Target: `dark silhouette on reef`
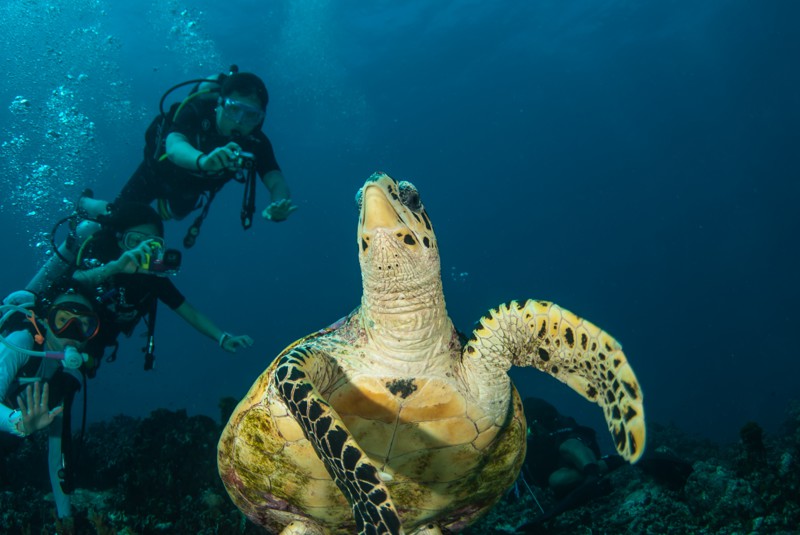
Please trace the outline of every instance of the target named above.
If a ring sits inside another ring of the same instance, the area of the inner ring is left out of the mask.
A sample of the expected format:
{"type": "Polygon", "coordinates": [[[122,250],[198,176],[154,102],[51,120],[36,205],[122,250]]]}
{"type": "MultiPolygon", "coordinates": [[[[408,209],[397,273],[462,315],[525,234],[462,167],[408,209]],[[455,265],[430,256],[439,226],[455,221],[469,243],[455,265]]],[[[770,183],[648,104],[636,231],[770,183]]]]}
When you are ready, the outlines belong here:
{"type": "MultiPolygon", "coordinates": [[[[546,512],[539,510],[527,490],[501,501],[489,514],[465,532],[471,535],[492,535],[511,532],[561,534],[592,531],[598,533],[731,533],[736,532],[793,533],[800,521],[798,453],[800,449],[800,402],[791,406],[786,423],[778,435],[767,434],[754,422],[743,427],[741,443],[723,446],[689,437],[675,428],[652,424],[649,428],[651,449],[637,466],[615,464],[610,456],[605,459],[614,469],[601,477],[593,477],[559,502],[549,490],[530,487],[546,512]]],[[[263,534],[263,530],[246,520],[227,497],[216,471],[216,445],[222,425],[207,416],[188,416],[186,411],[161,410],[143,419],[122,416],[88,427],[76,465],[75,520],[72,532],[56,523],[53,503],[43,499],[50,491],[46,467],[46,436],[34,436],[26,440],[2,436],[0,444],[0,533],[72,533],[81,534],[116,533],[174,533],[263,534]]],[[[234,400],[221,400],[220,408],[223,418],[234,400]]]]}

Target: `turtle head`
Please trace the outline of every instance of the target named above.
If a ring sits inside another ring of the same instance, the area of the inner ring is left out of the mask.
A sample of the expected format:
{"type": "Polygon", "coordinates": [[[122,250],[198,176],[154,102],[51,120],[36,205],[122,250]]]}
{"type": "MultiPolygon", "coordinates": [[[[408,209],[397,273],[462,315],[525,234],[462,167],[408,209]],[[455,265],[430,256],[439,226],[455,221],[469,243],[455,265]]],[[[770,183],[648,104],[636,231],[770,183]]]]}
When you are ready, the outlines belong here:
{"type": "Polygon", "coordinates": [[[407,295],[411,288],[418,286],[422,289],[434,282],[440,289],[439,255],[434,231],[416,188],[411,183],[404,181],[397,182],[384,173],[374,173],[355,196],[360,208],[358,232],[359,255],[365,292],[375,285],[384,293],[400,293],[407,295]]]}

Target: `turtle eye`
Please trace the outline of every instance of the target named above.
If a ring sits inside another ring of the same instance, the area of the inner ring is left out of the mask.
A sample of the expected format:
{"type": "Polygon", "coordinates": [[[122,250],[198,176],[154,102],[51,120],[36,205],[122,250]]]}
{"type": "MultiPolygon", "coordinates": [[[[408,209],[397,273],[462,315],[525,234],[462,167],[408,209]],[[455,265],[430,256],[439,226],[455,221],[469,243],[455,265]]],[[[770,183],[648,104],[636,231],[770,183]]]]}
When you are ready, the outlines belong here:
{"type": "Polygon", "coordinates": [[[401,181],[398,186],[399,190],[399,196],[402,203],[409,209],[415,212],[419,211],[421,207],[421,202],[419,194],[416,188],[409,182],[405,181],[401,181]]]}

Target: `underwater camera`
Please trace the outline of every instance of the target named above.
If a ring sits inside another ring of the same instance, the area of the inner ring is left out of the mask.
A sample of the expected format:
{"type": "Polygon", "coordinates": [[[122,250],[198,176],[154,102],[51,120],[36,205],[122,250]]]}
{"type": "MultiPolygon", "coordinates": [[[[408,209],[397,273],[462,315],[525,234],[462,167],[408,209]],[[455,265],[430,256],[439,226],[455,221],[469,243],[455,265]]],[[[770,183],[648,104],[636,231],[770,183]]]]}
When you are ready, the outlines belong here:
{"type": "Polygon", "coordinates": [[[176,249],[166,249],[159,241],[151,241],[149,244],[153,254],[146,254],[144,260],[140,266],[142,269],[154,274],[162,274],[173,275],[177,273],[180,268],[182,259],[182,253],[176,249]]]}
{"type": "Polygon", "coordinates": [[[252,169],[255,165],[255,154],[248,152],[241,151],[236,154],[236,159],[235,163],[236,167],[247,170],[252,169]]]}

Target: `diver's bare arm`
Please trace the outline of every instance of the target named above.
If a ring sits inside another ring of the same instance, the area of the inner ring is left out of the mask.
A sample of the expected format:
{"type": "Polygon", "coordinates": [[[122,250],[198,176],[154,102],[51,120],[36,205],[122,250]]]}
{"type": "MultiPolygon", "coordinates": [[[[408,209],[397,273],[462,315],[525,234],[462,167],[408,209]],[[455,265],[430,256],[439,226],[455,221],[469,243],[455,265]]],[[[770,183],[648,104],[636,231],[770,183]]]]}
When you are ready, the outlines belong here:
{"type": "Polygon", "coordinates": [[[261,177],[263,184],[267,187],[270,192],[272,202],[274,202],[290,198],[290,192],[285,178],[279,170],[273,170],[261,177]]]}
{"type": "Polygon", "coordinates": [[[183,168],[191,170],[200,170],[203,160],[208,157],[201,151],[193,146],[183,134],[176,132],[172,132],[167,136],[166,143],[166,153],[168,158],[176,165],[183,168]]]}

